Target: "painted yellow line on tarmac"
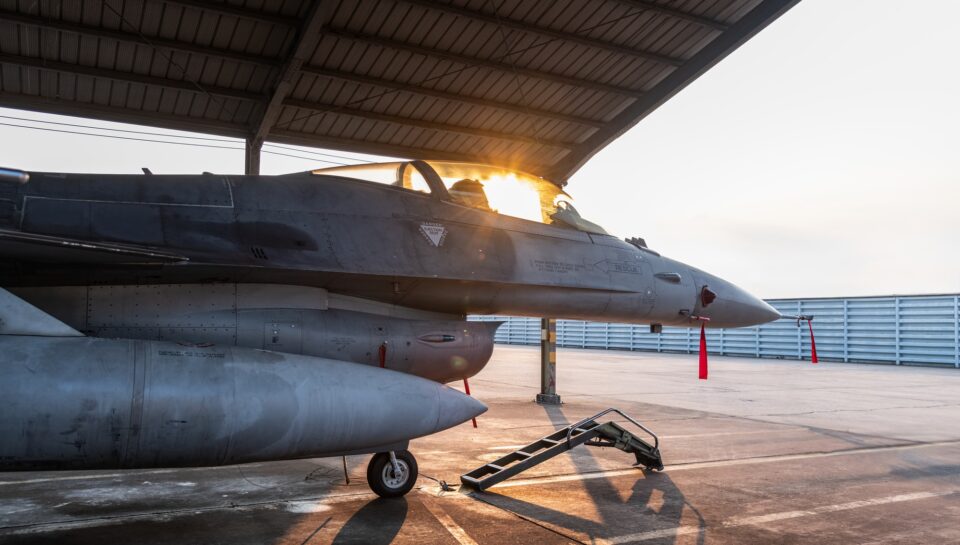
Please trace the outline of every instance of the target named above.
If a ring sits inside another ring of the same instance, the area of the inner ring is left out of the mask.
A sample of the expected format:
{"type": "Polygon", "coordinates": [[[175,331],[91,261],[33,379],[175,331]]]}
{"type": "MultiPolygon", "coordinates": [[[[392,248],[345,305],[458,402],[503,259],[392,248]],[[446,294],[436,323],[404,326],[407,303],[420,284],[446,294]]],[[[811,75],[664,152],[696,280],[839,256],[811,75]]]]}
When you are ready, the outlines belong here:
{"type": "MultiPolygon", "coordinates": [[[[960,440],[947,441],[851,449],[838,451],[783,455],[677,464],[665,466],[664,472],[671,473],[680,471],[744,465],[774,463],[788,461],[869,454],[947,446],[955,446],[960,445],[960,440]]],[[[614,470],[544,477],[537,477],[508,481],[495,485],[490,489],[548,484],[553,483],[586,480],[631,475],[637,475],[640,470],[636,468],[614,470]]]]}

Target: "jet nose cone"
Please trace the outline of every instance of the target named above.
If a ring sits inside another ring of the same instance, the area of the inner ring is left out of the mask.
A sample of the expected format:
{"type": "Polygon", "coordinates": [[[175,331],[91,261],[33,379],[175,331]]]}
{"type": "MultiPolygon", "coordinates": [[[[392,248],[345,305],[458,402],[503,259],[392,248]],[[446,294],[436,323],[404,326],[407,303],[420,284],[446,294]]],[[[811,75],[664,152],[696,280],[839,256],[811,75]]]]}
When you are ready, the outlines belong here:
{"type": "Polygon", "coordinates": [[[474,398],[446,386],[438,385],[439,411],[435,432],[441,431],[460,424],[478,416],[487,411],[487,406],[474,398]]]}
{"type": "Polygon", "coordinates": [[[706,284],[710,291],[716,294],[715,300],[704,308],[703,314],[711,319],[710,327],[743,327],[757,325],[778,319],[782,316],[777,310],[761,299],[751,294],[739,287],[720,278],[711,276],[706,284]]]}
{"type": "Polygon", "coordinates": [[[751,295],[751,301],[747,304],[749,308],[746,314],[752,325],[757,325],[777,320],[782,317],[781,313],[776,309],[761,299],[751,295]]]}

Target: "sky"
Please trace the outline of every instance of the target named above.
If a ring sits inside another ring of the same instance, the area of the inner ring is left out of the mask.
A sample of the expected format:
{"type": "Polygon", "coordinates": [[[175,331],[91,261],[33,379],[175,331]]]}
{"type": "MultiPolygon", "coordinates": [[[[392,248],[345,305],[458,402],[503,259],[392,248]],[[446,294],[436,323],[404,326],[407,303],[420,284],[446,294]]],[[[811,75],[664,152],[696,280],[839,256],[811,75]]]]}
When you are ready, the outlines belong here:
{"type": "MultiPolygon", "coordinates": [[[[619,236],[641,236],[653,249],[727,279],[764,298],[847,296],[960,292],[960,74],[954,57],[960,49],[960,1],[935,0],[913,3],[890,0],[804,0],[589,161],[567,184],[581,213],[619,236]]],[[[219,148],[203,148],[55,133],[8,126],[28,124],[11,117],[175,134],[182,133],[0,108],[0,166],[42,171],[136,173],[147,166],[155,173],[243,172],[243,153],[240,141],[194,141],[219,148]]],[[[308,158],[263,154],[262,174],[297,172],[364,155],[330,151],[335,157],[267,146],[265,150],[308,158]]]]}

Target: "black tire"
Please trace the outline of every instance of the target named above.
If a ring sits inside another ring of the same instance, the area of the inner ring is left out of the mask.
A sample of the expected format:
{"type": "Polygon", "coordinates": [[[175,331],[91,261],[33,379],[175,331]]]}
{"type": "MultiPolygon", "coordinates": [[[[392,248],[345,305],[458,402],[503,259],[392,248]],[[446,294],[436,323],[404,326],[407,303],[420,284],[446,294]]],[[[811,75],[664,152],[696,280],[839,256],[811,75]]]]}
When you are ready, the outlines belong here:
{"type": "Polygon", "coordinates": [[[378,453],[373,456],[368,465],[367,472],[367,479],[369,487],[379,496],[385,498],[394,498],[403,496],[409,492],[416,483],[418,476],[418,466],[414,457],[408,450],[394,451],[398,463],[407,473],[399,478],[395,477],[389,453],[378,453]]]}

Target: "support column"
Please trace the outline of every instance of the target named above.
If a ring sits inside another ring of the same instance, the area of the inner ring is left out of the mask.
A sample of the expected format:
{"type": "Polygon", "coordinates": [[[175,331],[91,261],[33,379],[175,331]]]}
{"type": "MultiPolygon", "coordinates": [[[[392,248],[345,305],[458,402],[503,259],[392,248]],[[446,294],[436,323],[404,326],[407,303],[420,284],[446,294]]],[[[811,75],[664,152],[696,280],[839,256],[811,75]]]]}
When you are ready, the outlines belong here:
{"type": "Polygon", "coordinates": [[[542,318],[541,323],[541,389],[536,398],[537,403],[557,405],[561,403],[560,397],[556,392],[556,319],[550,318],[542,318]]]}
{"type": "Polygon", "coordinates": [[[244,171],[245,175],[260,175],[260,166],[261,150],[263,141],[255,138],[246,138],[245,155],[245,167],[244,171]]]}

